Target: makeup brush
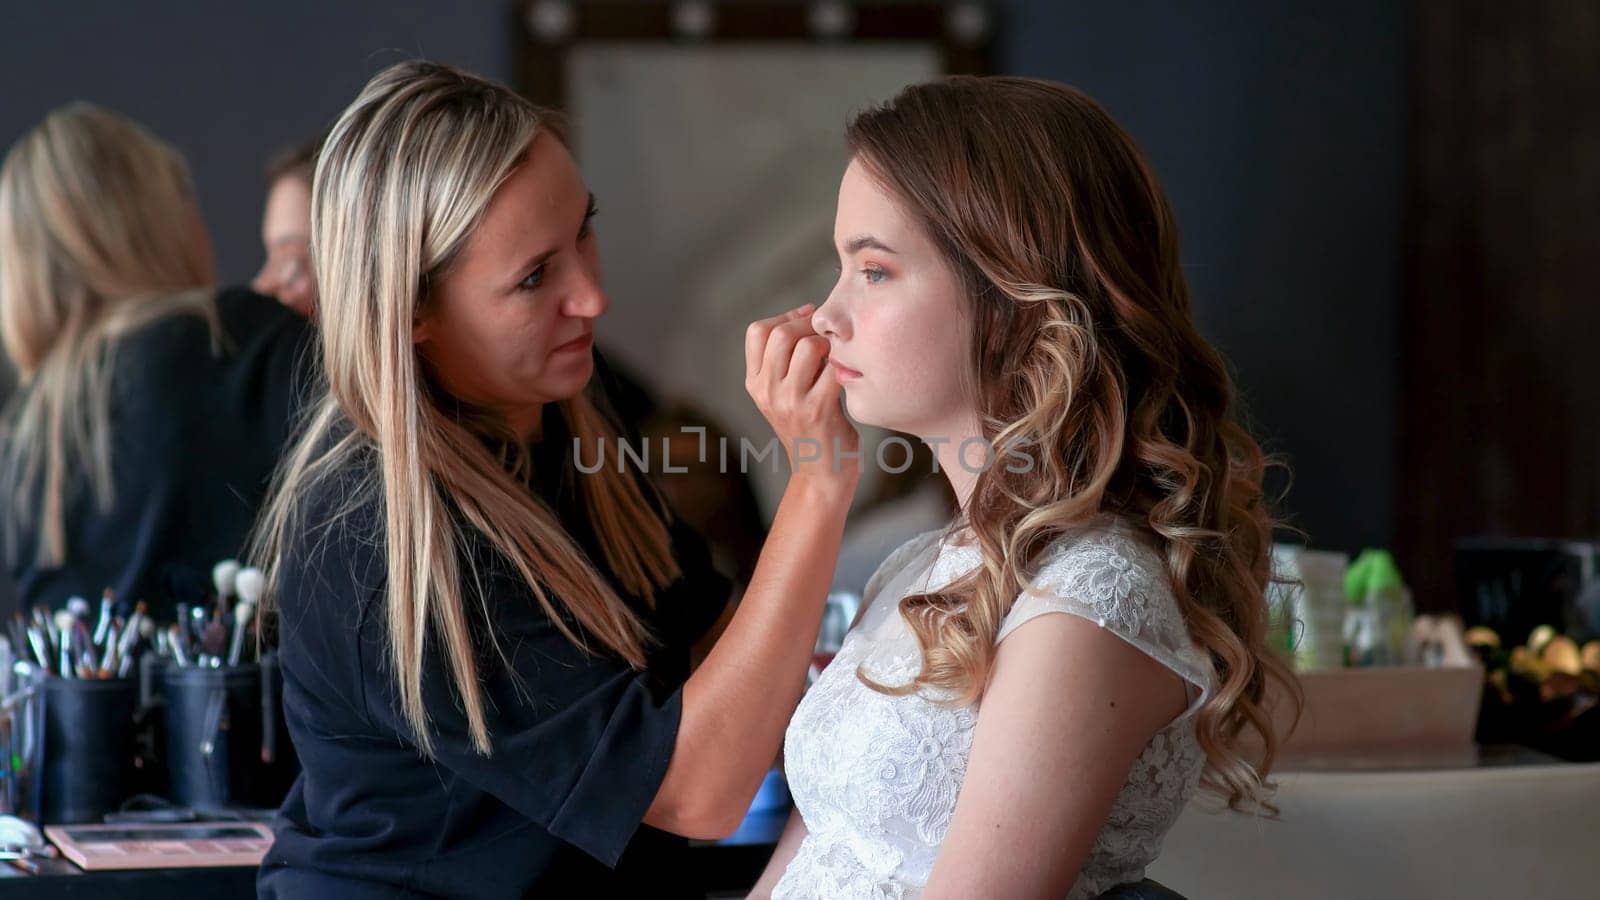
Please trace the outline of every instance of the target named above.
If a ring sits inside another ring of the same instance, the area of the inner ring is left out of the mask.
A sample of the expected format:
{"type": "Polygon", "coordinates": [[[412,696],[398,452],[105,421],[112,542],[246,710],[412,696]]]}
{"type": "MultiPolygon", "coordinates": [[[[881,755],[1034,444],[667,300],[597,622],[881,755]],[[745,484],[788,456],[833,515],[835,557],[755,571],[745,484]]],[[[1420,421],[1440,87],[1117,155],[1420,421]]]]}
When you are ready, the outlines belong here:
{"type": "MultiPolygon", "coordinates": [[[[29,630],[24,615],[20,610],[13,614],[13,618],[9,625],[11,641],[18,648],[18,652],[24,660],[32,651],[32,642],[28,634],[29,630]]],[[[35,662],[44,662],[36,658],[35,662]]]]}
{"type": "Polygon", "coordinates": [[[73,646],[79,669],[79,677],[88,678],[94,677],[98,669],[97,662],[96,650],[88,624],[84,621],[80,620],[76,625],[73,635],[73,646]]]}
{"type": "Polygon", "coordinates": [[[68,599],[65,609],[77,620],[87,622],[91,615],[91,607],[89,601],[80,596],[74,596],[68,599]]]}
{"type": "Polygon", "coordinates": [[[67,648],[71,646],[72,637],[77,625],[77,620],[69,610],[60,610],[55,613],[52,621],[53,631],[59,637],[52,643],[59,648],[67,648]]]}
{"type": "Polygon", "coordinates": [[[125,624],[118,648],[118,655],[125,657],[130,656],[135,643],[144,635],[143,626],[148,621],[147,612],[147,604],[143,601],[139,601],[136,605],[134,611],[125,624]]]}
{"type": "Polygon", "coordinates": [[[227,651],[228,639],[227,629],[219,619],[213,619],[205,627],[201,643],[203,654],[219,661],[227,651]]]}
{"type": "Polygon", "coordinates": [[[228,665],[233,666],[239,665],[242,654],[245,636],[255,609],[255,604],[247,601],[241,601],[235,608],[234,624],[231,643],[228,653],[228,665]]]}
{"type": "Polygon", "coordinates": [[[104,651],[98,666],[98,674],[100,678],[111,678],[118,664],[118,628],[116,624],[112,624],[107,630],[104,642],[104,651]]]}
{"type": "Polygon", "coordinates": [[[34,607],[31,611],[31,619],[33,627],[37,628],[41,635],[47,639],[47,647],[53,655],[59,646],[61,638],[61,630],[58,624],[58,617],[50,613],[46,607],[41,604],[34,607]]]}
{"type": "Polygon", "coordinates": [[[36,626],[25,626],[24,631],[27,639],[28,645],[40,666],[47,672],[52,671],[56,663],[53,652],[47,643],[46,637],[42,630],[36,626]]]}
{"type": "Polygon", "coordinates": [[[73,657],[72,646],[75,640],[76,629],[73,627],[63,630],[57,661],[57,674],[63,678],[76,677],[76,668],[73,657]]]}
{"type": "Polygon", "coordinates": [[[240,600],[253,604],[259,604],[265,588],[265,580],[264,573],[257,567],[247,567],[240,570],[236,579],[236,592],[240,600]]]}
{"type": "Polygon", "coordinates": [[[219,610],[225,609],[229,600],[234,596],[237,576],[241,570],[241,564],[236,559],[226,559],[216,564],[212,571],[213,584],[215,588],[219,610]]]}
{"type": "Polygon", "coordinates": [[[181,666],[188,667],[190,662],[180,630],[179,626],[175,624],[170,626],[167,631],[168,639],[167,643],[172,652],[174,660],[181,666]]]}
{"type": "Polygon", "coordinates": [[[240,603],[235,609],[233,638],[229,656],[230,665],[237,665],[242,656],[244,640],[250,632],[254,617],[265,591],[265,575],[258,567],[247,567],[239,573],[236,585],[240,603]]]}
{"type": "Polygon", "coordinates": [[[106,635],[112,624],[113,614],[114,596],[111,588],[106,588],[103,593],[100,604],[100,614],[93,631],[93,643],[97,646],[103,645],[106,639],[106,635]]]}
{"type": "Polygon", "coordinates": [[[134,645],[127,651],[122,653],[122,660],[118,670],[118,677],[127,677],[131,675],[137,656],[132,650],[140,644],[144,645],[143,655],[148,656],[152,652],[150,648],[158,632],[154,622],[150,617],[146,616],[139,621],[136,632],[138,636],[134,645]]]}

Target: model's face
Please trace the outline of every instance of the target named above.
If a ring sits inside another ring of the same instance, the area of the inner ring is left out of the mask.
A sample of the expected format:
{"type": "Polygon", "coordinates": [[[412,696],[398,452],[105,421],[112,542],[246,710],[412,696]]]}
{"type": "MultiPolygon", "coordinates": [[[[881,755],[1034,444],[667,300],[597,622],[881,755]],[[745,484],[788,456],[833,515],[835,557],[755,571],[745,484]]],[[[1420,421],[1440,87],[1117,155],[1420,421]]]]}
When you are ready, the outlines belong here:
{"type": "Polygon", "coordinates": [[[813,315],[813,328],[830,340],[830,358],[845,392],[847,409],[857,421],[923,437],[947,436],[970,417],[974,402],[968,396],[961,370],[969,364],[969,313],[960,280],[919,224],[906,213],[897,199],[879,185],[859,161],[852,161],[844,174],[839,193],[833,240],[841,263],[841,276],[824,304],[813,315]]]}

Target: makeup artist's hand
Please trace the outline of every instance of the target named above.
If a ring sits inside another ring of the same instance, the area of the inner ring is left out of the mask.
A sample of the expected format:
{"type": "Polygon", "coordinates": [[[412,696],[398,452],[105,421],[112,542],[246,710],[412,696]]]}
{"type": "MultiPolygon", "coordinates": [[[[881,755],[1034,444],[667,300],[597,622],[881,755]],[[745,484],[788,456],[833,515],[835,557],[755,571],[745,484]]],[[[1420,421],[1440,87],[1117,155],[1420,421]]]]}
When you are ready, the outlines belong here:
{"type": "Polygon", "coordinates": [[[860,468],[858,458],[839,459],[836,450],[854,454],[860,442],[839,401],[840,387],[825,360],[830,344],[811,329],[809,306],[751,324],[746,335],[747,390],[786,448],[793,468],[747,588],[723,634],[682,688],[681,718],[665,777],[643,820],[649,825],[691,838],[722,839],[737,830],[782,744],[783,735],[802,692],[860,468]]]}
{"type": "Polygon", "coordinates": [[[775,431],[789,459],[793,476],[852,491],[861,471],[859,457],[846,455],[859,453],[859,436],[841,407],[841,389],[832,368],[825,364],[830,344],[811,327],[812,304],[750,324],[745,338],[746,390],[775,431]]]}

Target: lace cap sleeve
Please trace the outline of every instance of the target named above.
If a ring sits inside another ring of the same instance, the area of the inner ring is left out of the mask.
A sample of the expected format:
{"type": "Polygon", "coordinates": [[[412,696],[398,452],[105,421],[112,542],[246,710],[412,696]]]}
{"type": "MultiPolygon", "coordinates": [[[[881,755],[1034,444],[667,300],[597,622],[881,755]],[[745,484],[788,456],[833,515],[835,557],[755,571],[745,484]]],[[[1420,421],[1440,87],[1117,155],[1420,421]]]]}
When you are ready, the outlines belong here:
{"type": "Polygon", "coordinates": [[[1192,685],[1190,710],[1197,708],[1211,691],[1211,666],[1189,637],[1163,563],[1156,552],[1120,530],[1114,527],[1065,538],[1047,550],[1036,574],[1003,621],[996,638],[997,644],[1024,623],[1047,613],[1066,613],[1093,621],[1167,667],[1192,685]]]}
{"type": "Polygon", "coordinates": [[[858,622],[873,603],[886,584],[915,560],[924,551],[937,541],[943,531],[933,530],[919,535],[905,542],[889,554],[869,578],[864,588],[856,621],[858,622]]]}

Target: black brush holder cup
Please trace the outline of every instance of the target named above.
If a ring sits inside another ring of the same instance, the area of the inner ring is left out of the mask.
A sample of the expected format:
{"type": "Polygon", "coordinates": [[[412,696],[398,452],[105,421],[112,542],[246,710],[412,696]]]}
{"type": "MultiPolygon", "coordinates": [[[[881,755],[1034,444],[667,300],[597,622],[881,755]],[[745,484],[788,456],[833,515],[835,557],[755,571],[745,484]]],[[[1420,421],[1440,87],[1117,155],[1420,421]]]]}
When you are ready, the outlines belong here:
{"type": "Polygon", "coordinates": [[[138,685],[136,679],[66,679],[50,677],[42,682],[44,730],[40,815],[43,822],[53,824],[98,822],[104,814],[116,810],[132,791],[136,756],[134,716],[138,700],[138,685]]]}
{"type": "Polygon", "coordinates": [[[167,760],[171,800],[200,810],[233,806],[274,807],[280,804],[292,776],[293,754],[288,750],[281,703],[281,674],[271,656],[263,663],[214,668],[165,665],[162,677],[167,760]]]}

